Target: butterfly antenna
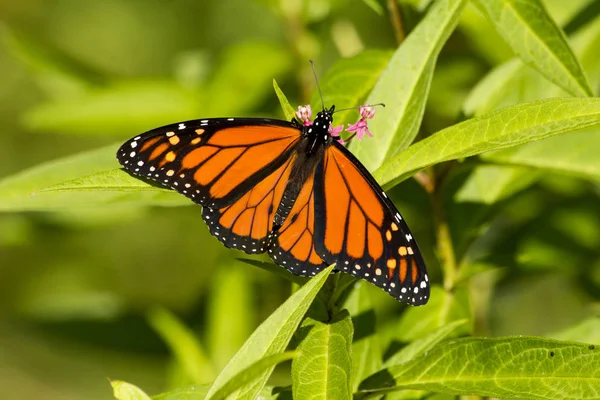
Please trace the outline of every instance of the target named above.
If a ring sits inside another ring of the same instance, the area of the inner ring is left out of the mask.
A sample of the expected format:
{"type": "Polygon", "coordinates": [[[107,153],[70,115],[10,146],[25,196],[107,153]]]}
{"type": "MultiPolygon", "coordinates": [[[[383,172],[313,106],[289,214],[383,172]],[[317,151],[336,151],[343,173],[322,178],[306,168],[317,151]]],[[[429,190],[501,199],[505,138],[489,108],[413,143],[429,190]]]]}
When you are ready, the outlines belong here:
{"type": "Polygon", "coordinates": [[[313,60],[309,60],[311,64],[312,70],[319,93],[322,104],[323,110],[325,110],[324,102],[322,92],[320,87],[313,60]]]}
{"type": "MultiPolygon", "coordinates": [[[[380,106],[385,107],[385,104],[383,103],[378,103],[374,104],[365,105],[362,107],[367,107],[367,106],[371,107],[375,107],[380,106]]],[[[342,111],[355,110],[359,107],[350,107],[352,108],[348,108],[336,110],[335,111],[334,113],[340,112],[342,111]]]]}

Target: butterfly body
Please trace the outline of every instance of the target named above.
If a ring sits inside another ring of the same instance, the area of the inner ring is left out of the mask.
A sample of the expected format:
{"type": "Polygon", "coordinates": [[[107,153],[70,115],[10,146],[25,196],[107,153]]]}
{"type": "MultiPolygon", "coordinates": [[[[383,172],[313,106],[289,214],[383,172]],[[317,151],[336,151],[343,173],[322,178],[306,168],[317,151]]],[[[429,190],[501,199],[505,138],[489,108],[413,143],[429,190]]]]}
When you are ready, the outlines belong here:
{"type": "Polygon", "coordinates": [[[211,233],[227,247],[238,249],[250,254],[268,253],[275,263],[298,275],[313,276],[328,265],[336,263],[336,269],[355,275],[377,285],[399,300],[414,305],[424,304],[428,301],[430,284],[421,254],[406,224],[390,200],[370,174],[348,150],[332,138],[329,128],[333,120],[334,107],[320,111],[311,125],[305,126],[296,120],[289,121],[245,118],[223,118],[188,121],[151,130],[126,142],[118,151],[117,158],[124,168],[134,175],[153,180],[186,196],[203,207],[203,217],[211,233]]]}

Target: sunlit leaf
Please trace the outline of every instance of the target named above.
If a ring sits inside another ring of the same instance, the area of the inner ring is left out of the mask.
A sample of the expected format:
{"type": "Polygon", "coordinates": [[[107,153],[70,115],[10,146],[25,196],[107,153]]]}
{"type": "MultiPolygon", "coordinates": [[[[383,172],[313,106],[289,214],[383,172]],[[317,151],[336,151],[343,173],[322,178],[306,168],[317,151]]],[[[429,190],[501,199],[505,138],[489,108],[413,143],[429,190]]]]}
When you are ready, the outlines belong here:
{"type": "Polygon", "coordinates": [[[600,391],[600,376],[597,366],[600,362],[600,352],[593,346],[533,337],[508,337],[491,339],[485,338],[467,338],[448,341],[440,344],[412,361],[387,368],[367,379],[361,386],[361,390],[372,392],[405,389],[420,389],[448,394],[463,395],[475,395],[495,398],[534,399],[546,400],[553,399],[597,399],[600,391]]]}
{"type": "Polygon", "coordinates": [[[283,92],[280,88],[275,79],[273,79],[273,86],[276,94],[278,98],[286,120],[290,121],[291,119],[295,117],[295,110],[290,104],[287,98],[283,92]]]}
{"type": "Polygon", "coordinates": [[[118,400],[151,400],[149,396],[136,386],[126,382],[122,381],[118,381],[110,381],[113,388],[113,393],[114,397],[118,400]]]}
{"type": "Polygon", "coordinates": [[[385,109],[380,109],[374,119],[370,121],[370,130],[375,136],[362,142],[356,141],[351,142],[350,149],[370,171],[381,166],[383,162],[408,146],[417,135],[424,111],[437,57],[443,45],[456,26],[461,10],[467,1],[461,0],[441,0],[434,3],[424,18],[396,51],[365,102],[371,104],[382,102],[386,104],[385,109]]]}
{"type": "Polygon", "coordinates": [[[445,161],[461,158],[531,142],[564,132],[572,131],[600,124],[600,99],[594,98],[583,99],[579,98],[567,98],[565,99],[550,99],[509,107],[480,116],[449,127],[409,147],[388,161],[372,175],[383,185],[390,187],[420,169],[445,161]]]}
{"type": "Polygon", "coordinates": [[[591,96],[592,92],[577,59],[566,41],[564,33],[556,25],[539,0],[523,0],[519,1],[499,0],[476,0],[475,4],[479,6],[498,31],[525,63],[535,68],[550,80],[576,96],[591,96]]]}
{"type": "Polygon", "coordinates": [[[296,352],[284,352],[267,356],[256,362],[251,365],[237,374],[211,396],[207,395],[206,400],[223,400],[233,393],[239,388],[256,380],[261,379],[261,375],[265,373],[266,370],[268,374],[279,363],[293,359],[299,354],[296,352]]]}
{"type": "Polygon", "coordinates": [[[292,363],[292,386],[294,398],[350,399],[352,391],[351,377],[352,359],[351,351],[352,347],[353,326],[348,311],[343,311],[327,322],[321,322],[308,317],[298,331],[301,336],[305,335],[297,348],[299,353],[292,363]]]}
{"type": "MultiPolygon", "coordinates": [[[[295,293],[260,325],[248,339],[243,346],[223,369],[209,390],[208,397],[216,393],[240,372],[252,364],[267,356],[279,353],[285,350],[289,341],[310,305],[332,270],[333,265],[319,273],[295,293]]],[[[261,391],[273,368],[270,368],[250,383],[245,385],[237,393],[237,399],[252,399],[261,391]]]]}

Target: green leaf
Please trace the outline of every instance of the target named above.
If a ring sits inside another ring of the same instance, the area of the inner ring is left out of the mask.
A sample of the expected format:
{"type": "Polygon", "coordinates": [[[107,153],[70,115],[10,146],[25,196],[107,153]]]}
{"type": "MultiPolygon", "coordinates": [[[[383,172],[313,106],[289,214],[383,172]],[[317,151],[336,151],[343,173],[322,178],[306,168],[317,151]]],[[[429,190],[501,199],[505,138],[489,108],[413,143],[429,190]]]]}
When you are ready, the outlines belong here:
{"type": "Polygon", "coordinates": [[[284,114],[287,121],[291,121],[295,116],[295,110],[290,104],[287,98],[283,92],[280,88],[275,79],[273,79],[273,86],[276,94],[278,98],[284,114]]]}
{"type": "Polygon", "coordinates": [[[506,0],[476,0],[475,4],[477,4],[502,36],[525,63],[536,69],[550,80],[563,88],[575,96],[591,96],[592,92],[577,59],[568,44],[564,34],[548,14],[539,0],[522,0],[518,1],[506,0]]]}
{"type": "Polygon", "coordinates": [[[250,269],[231,260],[228,265],[222,265],[213,277],[208,299],[207,316],[207,341],[212,360],[219,371],[240,348],[256,326],[253,301],[256,295],[252,289],[252,278],[250,269]]]}
{"type": "Polygon", "coordinates": [[[420,339],[415,340],[403,348],[384,362],[384,367],[387,367],[407,362],[415,358],[428,351],[436,345],[453,334],[459,333],[468,327],[469,319],[460,319],[444,325],[420,339]]]}
{"type": "MultiPolygon", "coordinates": [[[[471,319],[471,311],[467,293],[465,289],[459,288],[451,292],[446,291],[434,284],[431,289],[431,294],[429,303],[424,309],[411,307],[405,311],[397,325],[396,332],[396,339],[402,342],[410,342],[421,339],[425,336],[454,321],[466,319],[471,319]]],[[[470,332],[470,327],[465,327],[461,325],[461,330],[456,334],[463,334],[470,332]]]]}
{"type": "Polygon", "coordinates": [[[24,123],[29,130],[66,133],[78,135],[90,135],[113,136],[134,135],[155,127],[178,121],[196,118],[201,105],[195,93],[169,81],[145,80],[147,81],[127,81],[88,91],[83,95],[61,100],[42,103],[29,110],[24,116],[24,123]]]}
{"type": "Polygon", "coordinates": [[[293,397],[299,399],[352,399],[351,375],[352,361],[352,346],[353,326],[348,312],[344,309],[329,322],[321,322],[307,317],[300,330],[300,335],[306,335],[299,344],[298,349],[299,355],[292,363],[292,385],[293,397]]]}
{"type": "Polygon", "coordinates": [[[487,161],[518,166],[534,167],[594,180],[600,180],[600,158],[597,153],[600,148],[600,128],[594,127],[553,137],[536,142],[483,155],[482,158],[487,161]]]}
{"type": "Polygon", "coordinates": [[[206,384],[202,385],[193,385],[188,387],[180,388],[164,393],[158,395],[152,396],[152,400],[204,400],[208,391],[210,387],[210,384],[206,384]]]}
{"type": "Polygon", "coordinates": [[[149,396],[136,386],[126,382],[122,381],[115,380],[110,382],[113,388],[113,393],[114,397],[118,400],[151,400],[149,396]]]}
{"type": "Polygon", "coordinates": [[[118,164],[115,157],[117,144],[81,153],[45,163],[0,180],[0,211],[37,211],[95,207],[100,205],[109,206],[137,205],[144,204],[181,205],[193,204],[174,192],[152,186],[117,168],[118,164]]]}
{"type": "Polygon", "coordinates": [[[177,362],[181,365],[191,382],[200,383],[210,382],[214,379],[215,374],[210,361],[207,357],[197,337],[174,315],[167,310],[161,307],[156,307],[147,312],[147,318],[149,323],[165,342],[175,356],[177,362]]]}
{"type": "Polygon", "coordinates": [[[413,145],[388,161],[373,174],[380,184],[390,187],[421,169],[445,161],[471,156],[485,152],[511,147],[545,138],[550,136],[599,124],[600,120],[600,98],[566,98],[564,99],[549,99],[505,108],[468,120],[445,129],[413,145]]]}
{"type": "MultiPolygon", "coordinates": [[[[319,81],[323,95],[323,101],[326,107],[334,105],[339,109],[356,107],[356,112],[346,111],[335,114],[334,126],[343,125],[356,122],[358,118],[358,106],[364,101],[388,63],[392,55],[392,51],[374,50],[366,50],[353,57],[343,58],[336,62],[319,81]]],[[[313,92],[310,104],[313,110],[318,110],[322,108],[321,100],[318,90],[313,92]]]]}
{"type": "Polygon", "coordinates": [[[270,374],[270,371],[278,364],[284,361],[293,359],[299,354],[296,352],[284,352],[267,356],[251,365],[237,374],[216,392],[210,396],[207,395],[206,400],[224,400],[238,389],[243,386],[261,378],[261,375],[266,372],[270,374]]]}
{"type": "MultiPolygon", "coordinates": [[[[208,396],[212,395],[224,386],[240,372],[252,364],[264,357],[282,352],[287,346],[292,336],[307,310],[332,270],[334,266],[330,266],[314,277],[294,294],[258,327],[218,376],[209,391],[208,396]]],[[[271,373],[272,367],[253,381],[239,390],[236,399],[253,399],[260,391],[271,373]]]]}
{"type": "Polygon", "coordinates": [[[382,351],[379,336],[375,330],[376,328],[375,313],[370,295],[368,289],[369,283],[359,280],[354,286],[344,304],[344,308],[348,310],[352,318],[354,329],[354,333],[352,347],[352,391],[355,392],[358,388],[360,382],[380,369],[382,365],[382,351]]]}
{"type": "Polygon", "coordinates": [[[474,395],[497,398],[530,399],[548,400],[553,399],[597,399],[600,392],[600,373],[597,367],[600,363],[600,351],[591,346],[578,343],[566,342],[534,337],[507,337],[503,338],[467,338],[448,341],[440,344],[412,361],[388,368],[372,376],[361,385],[361,390],[372,392],[407,389],[417,389],[459,395],[474,395]]]}
{"type": "Polygon", "coordinates": [[[368,124],[375,137],[363,142],[353,141],[349,147],[356,157],[371,171],[381,166],[385,160],[407,147],[417,135],[424,111],[437,57],[443,45],[456,26],[461,10],[467,1],[461,0],[439,0],[432,6],[425,17],[411,33],[397,50],[367,99],[368,104],[383,102],[387,106],[368,124]]]}
{"type": "MultiPolygon", "coordinates": [[[[454,196],[455,202],[477,202],[485,204],[493,204],[509,197],[515,194],[537,182],[540,177],[540,172],[529,168],[514,167],[506,166],[482,165],[474,169],[472,173],[454,196]]],[[[545,141],[535,142],[540,143],[545,141]]]]}

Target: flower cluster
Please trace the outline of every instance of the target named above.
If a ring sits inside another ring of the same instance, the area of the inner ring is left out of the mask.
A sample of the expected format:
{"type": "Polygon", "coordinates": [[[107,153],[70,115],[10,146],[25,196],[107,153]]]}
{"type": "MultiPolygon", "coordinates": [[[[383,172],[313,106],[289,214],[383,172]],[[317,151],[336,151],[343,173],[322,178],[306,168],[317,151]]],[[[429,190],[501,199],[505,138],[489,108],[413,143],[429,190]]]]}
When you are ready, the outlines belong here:
{"type": "MultiPolygon", "coordinates": [[[[362,140],[367,135],[373,137],[372,133],[368,130],[367,120],[373,118],[376,112],[375,107],[369,105],[359,106],[359,111],[360,117],[359,121],[354,124],[348,124],[346,131],[353,134],[349,140],[356,136],[357,140],[362,140]]],[[[313,123],[311,119],[312,111],[310,105],[299,106],[295,114],[299,120],[303,123],[304,126],[309,126],[313,123]]],[[[331,124],[328,129],[330,135],[335,138],[341,144],[347,143],[341,138],[341,133],[344,129],[343,124],[334,128],[331,124]]]]}

